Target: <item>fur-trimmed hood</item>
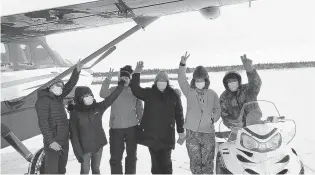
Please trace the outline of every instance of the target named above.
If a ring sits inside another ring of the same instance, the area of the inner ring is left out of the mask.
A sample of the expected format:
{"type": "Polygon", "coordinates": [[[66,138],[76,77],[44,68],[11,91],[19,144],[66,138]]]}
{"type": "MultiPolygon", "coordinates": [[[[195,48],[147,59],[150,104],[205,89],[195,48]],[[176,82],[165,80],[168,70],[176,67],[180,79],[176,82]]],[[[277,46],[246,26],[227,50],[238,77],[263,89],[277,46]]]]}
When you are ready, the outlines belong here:
{"type": "Polygon", "coordinates": [[[227,80],[232,78],[236,78],[238,81],[240,86],[242,84],[242,80],[241,76],[238,72],[234,71],[230,71],[226,73],[223,79],[223,84],[226,90],[230,89],[228,87],[227,80]]]}

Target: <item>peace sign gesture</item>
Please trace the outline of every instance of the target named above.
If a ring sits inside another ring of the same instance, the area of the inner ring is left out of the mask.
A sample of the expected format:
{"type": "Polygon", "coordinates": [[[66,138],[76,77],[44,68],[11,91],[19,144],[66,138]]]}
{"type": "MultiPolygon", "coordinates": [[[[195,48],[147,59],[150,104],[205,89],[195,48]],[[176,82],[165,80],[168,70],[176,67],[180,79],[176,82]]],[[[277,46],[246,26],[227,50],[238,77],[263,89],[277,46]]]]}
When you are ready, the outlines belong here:
{"type": "Polygon", "coordinates": [[[181,58],[181,63],[186,64],[187,59],[189,58],[190,54],[187,55],[187,51],[186,50],[185,55],[184,54],[181,58]]]}

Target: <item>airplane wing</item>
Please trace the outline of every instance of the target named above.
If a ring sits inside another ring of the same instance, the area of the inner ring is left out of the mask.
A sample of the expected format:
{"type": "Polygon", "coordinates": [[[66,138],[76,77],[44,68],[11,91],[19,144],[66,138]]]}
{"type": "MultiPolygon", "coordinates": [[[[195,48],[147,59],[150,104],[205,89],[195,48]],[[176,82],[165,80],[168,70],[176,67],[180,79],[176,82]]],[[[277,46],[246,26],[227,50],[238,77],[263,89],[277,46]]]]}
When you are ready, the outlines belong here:
{"type": "Polygon", "coordinates": [[[149,16],[158,17],[177,13],[181,13],[198,10],[209,7],[217,7],[251,1],[249,0],[124,0],[102,0],[72,5],[42,10],[10,15],[1,17],[1,42],[10,42],[16,40],[42,36],[69,31],[84,29],[121,23],[130,22],[134,17],[149,16]]]}
{"type": "MultiPolygon", "coordinates": [[[[137,25],[115,39],[80,62],[84,64],[90,61],[99,55],[103,54],[102,59],[115,49],[115,45],[142,28],[144,28],[159,17],[172,14],[193,11],[200,11],[202,15],[208,19],[212,19],[211,15],[218,16],[218,8],[222,6],[229,5],[251,1],[252,0],[125,0],[125,2],[122,0],[103,0],[49,9],[5,16],[1,16],[1,42],[6,43],[26,39],[64,32],[103,26],[132,21],[136,22],[137,25]]],[[[43,85],[28,95],[15,102],[1,102],[1,122],[8,125],[21,141],[39,134],[39,129],[35,126],[37,118],[34,104],[37,98],[36,93],[38,89],[45,88],[57,78],[62,78],[71,72],[75,68],[73,66],[56,77],[43,85]],[[27,132],[25,128],[28,127],[27,132]]],[[[7,147],[8,143],[1,142],[1,148],[7,147]]]]}

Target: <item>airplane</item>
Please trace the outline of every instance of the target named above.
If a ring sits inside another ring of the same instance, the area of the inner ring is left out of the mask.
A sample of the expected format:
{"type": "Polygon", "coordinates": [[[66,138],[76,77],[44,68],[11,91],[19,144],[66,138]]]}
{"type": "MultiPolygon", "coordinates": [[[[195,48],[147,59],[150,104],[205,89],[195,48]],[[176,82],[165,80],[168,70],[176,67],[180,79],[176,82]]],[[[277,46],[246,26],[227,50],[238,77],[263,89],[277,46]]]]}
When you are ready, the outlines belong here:
{"type": "MultiPolygon", "coordinates": [[[[209,20],[217,19],[220,15],[220,8],[224,6],[243,3],[247,3],[251,6],[251,0],[123,0],[99,0],[90,2],[28,12],[5,16],[1,16],[1,125],[3,126],[1,132],[2,137],[1,144],[1,149],[11,145],[28,161],[31,154],[21,141],[25,140],[40,134],[37,119],[37,115],[34,106],[37,99],[37,91],[46,87],[57,78],[61,78],[66,82],[75,66],[67,60],[62,58],[57,52],[50,48],[44,37],[48,35],[91,28],[135,21],[135,26],[87,57],[81,61],[83,65],[99,57],[91,67],[83,67],[78,85],[90,85],[92,82],[92,72],[89,70],[105,58],[116,49],[117,44],[141,29],[145,29],[149,25],[160,17],[180,13],[195,11],[199,11],[202,16],[209,20]]],[[[69,94],[68,99],[73,98],[73,92],[69,94]]]]}

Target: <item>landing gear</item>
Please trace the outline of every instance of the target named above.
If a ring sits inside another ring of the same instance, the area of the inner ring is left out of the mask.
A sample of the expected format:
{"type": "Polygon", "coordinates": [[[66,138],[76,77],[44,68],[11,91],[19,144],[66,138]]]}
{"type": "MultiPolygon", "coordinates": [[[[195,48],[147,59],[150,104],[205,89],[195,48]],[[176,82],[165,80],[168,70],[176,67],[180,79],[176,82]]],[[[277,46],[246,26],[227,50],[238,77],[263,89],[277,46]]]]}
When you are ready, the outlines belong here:
{"type": "Polygon", "coordinates": [[[28,172],[24,174],[26,175],[43,174],[44,174],[45,170],[44,167],[45,163],[44,165],[44,156],[45,156],[43,148],[42,148],[38,150],[35,154],[32,160],[29,165],[28,172]]]}
{"type": "Polygon", "coordinates": [[[305,174],[304,171],[304,164],[301,162],[300,161],[301,167],[301,171],[300,169],[299,175],[304,175],[305,174]]]}

